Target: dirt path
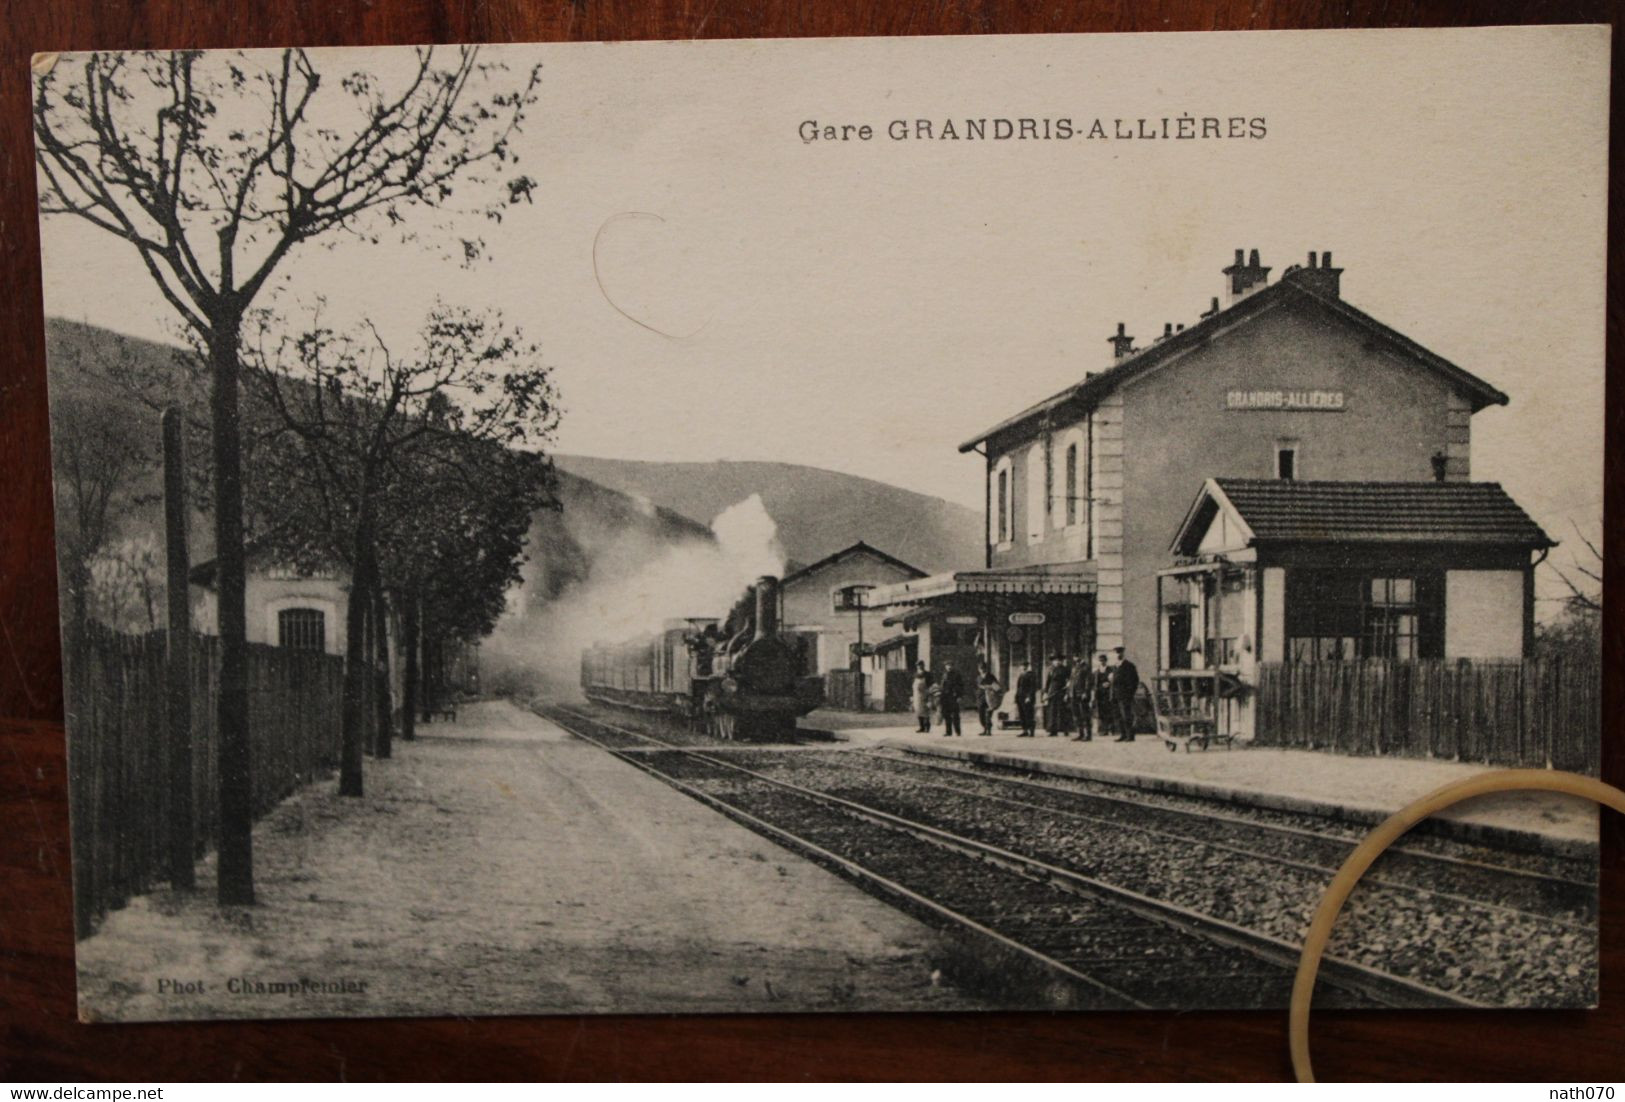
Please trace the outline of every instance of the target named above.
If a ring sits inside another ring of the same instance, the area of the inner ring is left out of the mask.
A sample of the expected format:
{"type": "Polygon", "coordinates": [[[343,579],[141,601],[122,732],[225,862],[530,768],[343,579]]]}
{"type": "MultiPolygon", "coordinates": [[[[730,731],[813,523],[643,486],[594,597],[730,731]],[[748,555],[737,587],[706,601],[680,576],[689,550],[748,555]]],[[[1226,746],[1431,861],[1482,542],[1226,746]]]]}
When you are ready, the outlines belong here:
{"type": "Polygon", "coordinates": [[[326,781],[287,802],[255,829],[258,906],[223,913],[211,904],[212,861],[200,864],[200,892],[187,898],[159,892],[135,901],[79,946],[82,1014],[103,1019],[534,1013],[967,1009],[980,1005],[932,981],[936,936],[920,924],[554,726],[504,702],[470,708],[459,723],[432,726],[389,761],[368,763],[368,797],[342,801],[326,781]]]}

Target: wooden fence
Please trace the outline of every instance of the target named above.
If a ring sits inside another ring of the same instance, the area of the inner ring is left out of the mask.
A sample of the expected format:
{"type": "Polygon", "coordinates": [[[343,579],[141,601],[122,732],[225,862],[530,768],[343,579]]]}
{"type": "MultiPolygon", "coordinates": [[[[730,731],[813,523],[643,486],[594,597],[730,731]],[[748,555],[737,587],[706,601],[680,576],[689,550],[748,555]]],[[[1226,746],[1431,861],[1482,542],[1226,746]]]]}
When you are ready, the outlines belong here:
{"type": "Polygon", "coordinates": [[[1599,660],[1543,659],[1498,663],[1440,660],[1263,664],[1259,669],[1254,738],[1258,745],[1315,749],[1347,754],[1446,759],[1500,766],[1550,767],[1594,774],[1599,770],[1601,727],[1601,666],[1599,660]]]}
{"type": "Polygon", "coordinates": [[[850,670],[831,670],[826,675],[825,693],[827,705],[831,708],[854,711],[866,711],[867,703],[865,695],[866,676],[850,670]]]}
{"type": "MultiPolygon", "coordinates": [[[[163,632],[135,636],[95,630],[70,653],[68,666],[70,786],[76,931],[87,936],[100,916],[166,878],[170,794],[167,776],[163,632]]],[[[250,726],[254,816],[263,815],[296,789],[334,770],[340,751],[343,658],[322,653],[249,645],[250,726]]],[[[192,801],[198,857],[214,845],[218,819],[216,702],[219,680],[219,640],[197,634],[192,643],[192,801]]]]}

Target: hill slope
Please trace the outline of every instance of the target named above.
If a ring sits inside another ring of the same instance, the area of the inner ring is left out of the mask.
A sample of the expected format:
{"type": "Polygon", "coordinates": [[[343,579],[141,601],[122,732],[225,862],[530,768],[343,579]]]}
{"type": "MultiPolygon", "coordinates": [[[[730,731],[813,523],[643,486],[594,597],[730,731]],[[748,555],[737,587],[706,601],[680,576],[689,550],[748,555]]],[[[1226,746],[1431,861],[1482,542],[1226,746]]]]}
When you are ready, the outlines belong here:
{"type": "Polygon", "coordinates": [[[861,539],[928,572],[980,567],[984,553],[981,515],[964,506],[873,480],[803,465],[756,461],[658,462],[561,455],[554,457],[559,468],[706,524],[730,505],[758,493],[777,526],[779,537],[791,561],[811,563],[861,539]]]}
{"type": "MultiPolygon", "coordinates": [[[[538,513],[532,528],[525,569],[527,604],[544,606],[571,588],[628,576],[673,548],[714,542],[709,528],[673,511],[649,507],[628,494],[598,485],[564,471],[557,482],[561,510],[538,513]]],[[[186,353],[176,346],[148,341],[62,318],[47,318],[45,328],[49,381],[58,416],[64,416],[70,399],[108,407],[127,422],[133,435],[146,434],[153,442],[148,467],[135,475],[138,503],[115,519],[118,536],[157,540],[162,532],[162,506],[159,498],[158,413],[104,377],[117,364],[128,374],[148,379],[183,378],[179,357],[186,353]]],[[[213,557],[212,526],[202,514],[194,513],[190,527],[194,562],[213,557]]],[[[178,384],[173,396],[176,401],[200,399],[178,384]]],[[[244,390],[245,407],[254,401],[252,390],[244,390]]],[[[57,424],[56,431],[67,431],[69,426],[57,424]]]]}

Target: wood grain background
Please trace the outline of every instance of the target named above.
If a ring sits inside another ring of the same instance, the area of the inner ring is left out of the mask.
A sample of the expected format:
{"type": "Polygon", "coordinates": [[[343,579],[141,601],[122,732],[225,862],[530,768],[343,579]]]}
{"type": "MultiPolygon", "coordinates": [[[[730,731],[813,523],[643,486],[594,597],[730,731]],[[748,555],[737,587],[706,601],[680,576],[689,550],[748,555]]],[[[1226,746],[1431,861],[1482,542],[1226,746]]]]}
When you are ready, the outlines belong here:
{"type": "MultiPolygon", "coordinates": [[[[214,0],[12,0],[0,17],[0,717],[0,758],[0,1080],[381,1079],[553,1078],[586,1079],[1272,1079],[1288,1076],[1285,1013],[909,1015],[460,1019],[89,1027],[75,1023],[68,846],[42,332],[27,62],[32,51],[104,48],[338,45],[569,40],[1197,30],[1617,21],[1620,2],[1480,3],[1282,0],[1069,3],[1052,0],[921,0],[911,3],[636,0],[298,0],[262,4],[214,0]]],[[[1316,1018],[1315,1046],[1321,1078],[1607,1080],[1625,1070],[1625,900],[1620,821],[1608,820],[1604,840],[1603,994],[1599,1011],[1324,1014],[1316,1018]]],[[[1618,584],[1620,432],[1619,183],[1610,194],[1609,387],[1608,588],[1618,584]]],[[[1605,778],[1625,782],[1625,757],[1618,746],[1621,679],[1615,674],[1605,688],[1605,778]]],[[[1607,616],[1608,660],[1616,670],[1623,656],[1618,603],[1607,616]]]]}

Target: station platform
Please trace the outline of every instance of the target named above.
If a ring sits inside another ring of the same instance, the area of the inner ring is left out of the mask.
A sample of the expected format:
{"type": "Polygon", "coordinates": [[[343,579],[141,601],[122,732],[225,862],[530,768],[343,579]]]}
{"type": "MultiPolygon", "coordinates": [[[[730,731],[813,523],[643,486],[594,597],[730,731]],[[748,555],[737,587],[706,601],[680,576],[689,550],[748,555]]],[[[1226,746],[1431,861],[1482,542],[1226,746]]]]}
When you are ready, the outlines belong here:
{"type": "MultiPolygon", "coordinates": [[[[853,744],[885,745],[920,754],[991,763],[1002,768],[1123,785],[1148,791],[1197,797],[1371,825],[1436,787],[1484,771],[1484,766],[1445,761],[1347,756],[1321,752],[1236,745],[1171,752],[1157,736],[1143,733],[1130,744],[1107,738],[1078,743],[1069,736],[1023,738],[1011,730],[981,737],[975,713],[965,712],[963,737],[944,737],[939,721],[929,734],[916,731],[911,714],[844,713],[822,708],[800,721],[805,726],[826,730],[853,744]]],[[[1522,851],[1577,858],[1595,857],[1598,837],[1598,810],[1588,801],[1553,793],[1511,793],[1479,797],[1436,816],[1420,828],[1434,835],[1522,851]]]]}
{"type": "MultiPolygon", "coordinates": [[[[339,798],[333,779],[316,782],[277,807],[253,830],[258,907],[224,918],[209,891],[139,895],[78,946],[81,1003],[88,1018],[117,1021],[265,1017],[982,1009],[986,1005],[933,976],[940,937],[934,930],[617,758],[504,700],[466,706],[455,721],[420,727],[416,741],[397,741],[392,759],[367,761],[365,799],[339,798]],[[302,978],[343,980],[343,993],[316,998],[233,990],[230,984],[302,978]]],[[[214,885],[213,855],[199,863],[198,885],[214,885]]]]}

